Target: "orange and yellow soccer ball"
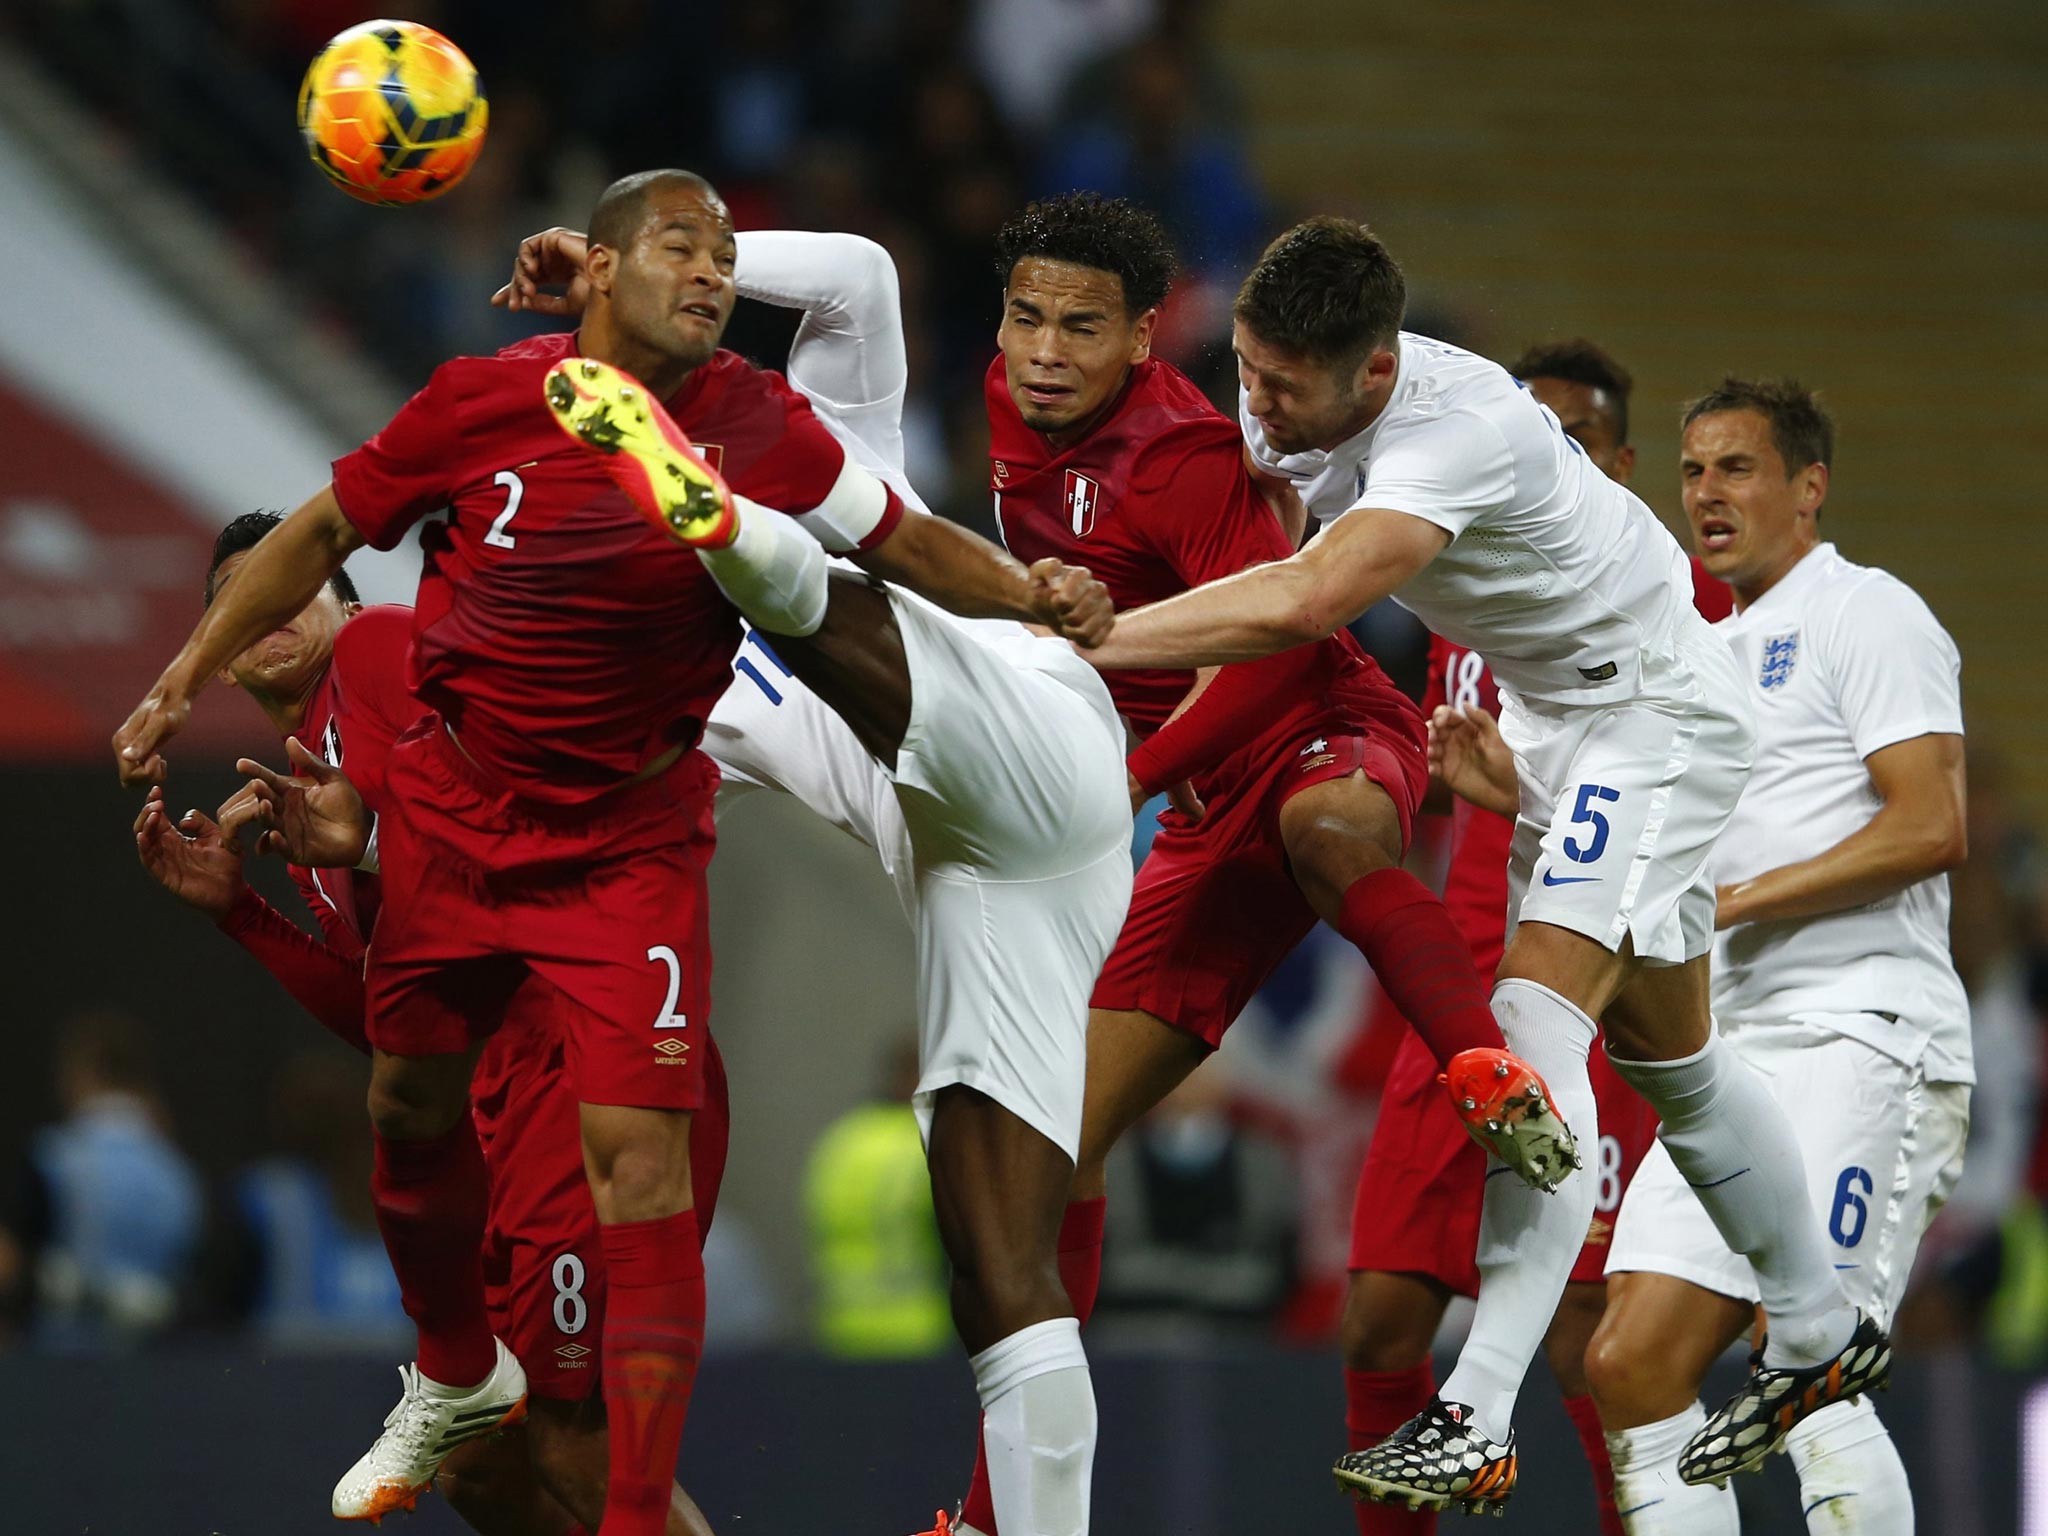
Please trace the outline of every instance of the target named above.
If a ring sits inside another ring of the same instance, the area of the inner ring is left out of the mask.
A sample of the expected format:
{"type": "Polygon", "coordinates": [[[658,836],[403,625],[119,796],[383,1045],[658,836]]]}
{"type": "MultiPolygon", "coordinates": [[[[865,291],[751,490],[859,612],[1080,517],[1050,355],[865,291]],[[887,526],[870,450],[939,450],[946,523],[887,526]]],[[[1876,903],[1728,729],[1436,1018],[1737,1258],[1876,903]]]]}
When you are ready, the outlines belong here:
{"type": "Polygon", "coordinates": [[[363,201],[382,205],[409,204],[437,197],[459,182],[476,160],[484,142],[488,112],[476,70],[462,51],[437,31],[409,21],[375,20],[356,25],[334,37],[313,60],[299,90],[298,120],[310,157],[340,189],[363,201]]]}

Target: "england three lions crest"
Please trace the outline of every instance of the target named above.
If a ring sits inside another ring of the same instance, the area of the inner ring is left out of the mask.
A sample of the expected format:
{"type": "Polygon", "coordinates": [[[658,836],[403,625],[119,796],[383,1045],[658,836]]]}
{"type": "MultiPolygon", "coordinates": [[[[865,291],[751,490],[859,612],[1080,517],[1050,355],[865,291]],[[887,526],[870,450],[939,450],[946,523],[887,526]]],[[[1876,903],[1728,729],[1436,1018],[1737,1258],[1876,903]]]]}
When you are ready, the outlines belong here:
{"type": "Polygon", "coordinates": [[[1100,484],[1090,477],[1073,470],[1066,470],[1063,487],[1063,503],[1072,533],[1077,537],[1086,537],[1092,532],[1096,519],[1100,496],[1100,484]]]}
{"type": "Polygon", "coordinates": [[[1789,682],[1797,663],[1799,651],[1799,632],[1795,630],[1765,638],[1759,673],[1759,686],[1766,691],[1782,688],[1789,682]]]}

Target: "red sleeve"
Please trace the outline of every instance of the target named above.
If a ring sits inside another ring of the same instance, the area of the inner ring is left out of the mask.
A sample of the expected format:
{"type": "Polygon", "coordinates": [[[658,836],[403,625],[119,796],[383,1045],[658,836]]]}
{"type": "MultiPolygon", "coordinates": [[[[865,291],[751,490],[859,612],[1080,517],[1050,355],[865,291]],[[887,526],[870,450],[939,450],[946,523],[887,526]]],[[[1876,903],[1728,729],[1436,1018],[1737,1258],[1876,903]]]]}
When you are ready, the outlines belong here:
{"type": "Polygon", "coordinates": [[[319,1023],[360,1051],[369,1052],[365,1026],[365,994],[359,942],[352,956],[305,933],[252,889],[246,888],[220,924],[222,931],[257,959],[319,1023]]]}
{"type": "Polygon", "coordinates": [[[454,494],[452,475],[459,460],[460,426],[456,408],[458,389],[450,364],[443,364],[377,435],[353,452],[333,462],[333,490],[344,514],[370,545],[383,550],[393,548],[411,526],[425,516],[449,504],[454,494]]]}
{"type": "Polygon", "coordinates": [[[1319,698],[1326,680],[1327,657],[1321,644],[1295,647],[1264,658],[1223,667],[1192,703],[1129,754],[1127,768],[1149,794],[1212,768],[1240,746],[1275,726],[1274,700],[1301,697],[1306,691],[1319,698]]]}
{"type": "Polygon", "coordinates": [[[906,508],[893,490],[851,460],[842,445],[818,419],[809,401],[776,374],[759,374],[782,407],[782,428],[778,439],[761,452],[733,479],[734,489],[768,507],[792,514],[828,551],[844,554],[871,549],[885,540],[902,519],[906,508]]]}
{"type": "Polygon", "coordinates": [[[1448,692],[1446,670],[1451,651],[1449,643],[1432,633],[1431,638],[1425,686],[1420,703],[1421,712],[1425,720],[1429,719],[1437,708],[1445,706],[1448,702],[1448,692]]]}
{"type": "Polygon", "coordinates": [[[1288,558],[1294,551],[1276,517],[1250,477],[1234,427],[1225,432],[1179,432],[1147,448],[1148,478],[1133,485],[1133,511],[1145,521],[1151,539],[1187,587],[1199,586],[1255,565],[1288,558]]]}

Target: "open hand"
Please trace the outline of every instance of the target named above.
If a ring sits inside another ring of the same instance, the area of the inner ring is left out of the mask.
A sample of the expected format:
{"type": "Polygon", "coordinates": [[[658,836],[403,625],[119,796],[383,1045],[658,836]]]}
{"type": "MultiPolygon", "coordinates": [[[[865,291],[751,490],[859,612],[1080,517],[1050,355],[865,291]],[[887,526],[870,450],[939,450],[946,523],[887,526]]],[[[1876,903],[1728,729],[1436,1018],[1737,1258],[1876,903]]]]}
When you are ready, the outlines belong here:
{"type": "Polygon", "coordinates": [[[215,822],[196,810],[187,811],[174,827],[165,808],[164,789],[152,786],[134,823],[137,851],[143,867],[166,889],[183,902],[215,920],[225,917],[245,887],[241,849],[215,822]]]}
{"type": "Polygon", "coordinates": [[[517,249],[512,279],[492,296],[491,304],[516,312],[529,312],[570,319],[581,315],[586,307],[589,289],[583,266],[589,243],[584,233],[556,226],[525,238],[517,249]],[[563,289],[559,294],[542,291],[551,287],[563,289]]]}
{"type": "Polygon", "coordinates": [[[249,782],[220,808],[223,825],[233,837],[246,827],[260,828],[256,851],[280,856],[308,868],[353,868],[361,862],[368,845],[373,820],[356,790],[341,770],[324,762],[295,737],[287,741],[287,754],[296,774],[288,777],[249,759],[238,760],[236,770],[249,776],[249,782]]]}
{"type": "Polygon", "coordinates": [[[1029,572],[1041,620],[1057,634],[1086,650],[1101,645],[1108,637],[1115,623],[1115,610],[1106,587],[1084,567],[1070,566],[1049,556],[1030,565],[1029,572]]]}
{"type": "Polygon", "coordinates": [[[1440,705],[1429,720],[1428,764],[1431,774],[1441,780],[1454,794],[1480,807],[1513,818],[1519,811],[1519,792],[1513,756],[1491,714],[1475,705],[1459,709],[1440,705]]]}

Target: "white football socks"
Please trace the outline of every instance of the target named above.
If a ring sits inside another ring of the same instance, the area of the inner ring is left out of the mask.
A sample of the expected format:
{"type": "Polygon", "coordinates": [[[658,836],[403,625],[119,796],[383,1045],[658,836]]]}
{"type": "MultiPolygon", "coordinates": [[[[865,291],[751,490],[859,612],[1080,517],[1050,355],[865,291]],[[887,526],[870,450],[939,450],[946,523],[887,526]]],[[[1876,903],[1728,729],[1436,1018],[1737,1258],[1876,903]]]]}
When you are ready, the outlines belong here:
{"type": "Polygon", "coordinates": [[[983,1440],[996,1523],[1003,1536],[1084,1536],[1088,1529],[1093,1458],[1097,1436],[1096,1408],[1078,1321],[1071,1317],[1054,1319],[1018,1331],[970,1358],[983,1411],[983,1440]]]}
{"type": "Polygon", "coordinates": [[[815,633],[824,621],[828,602],[827,564],[824,549],[789,517],[734,493],[731,504],[739,528],[732,543],[721,548],[698,548],[699,558],[730,601],[759,629],[775,634],[804,637],[815,633]]]}
{"type": "MultiPolygon", "coordinates": [[[[1474,1422],[1495,1441],[1506,1441],[1516,1397],[1534,1354],[1548,1330],[1573,1265],[1584,1244],[1597,1197],[1597,1170],[1582,1169],[1569,1175],[1553,1195],[1531,1188],[1497,1161],[1490,1161],[1484,1192],[1477,1259],[1480,1284],[1473,1322],[1456,1366],[1439,1391],[1441,1400],[1470,1404],[1474,1422]]],[[[1583,1011],[1547,987],[1520,978],[1498,982],[1490,1002],[1508,1046],[1546,1079],[1554,1107],[1577,1139],[1582,1159],[1596,1161],[1599,1142],[1596,1106],[1587,1072],[1587,1058],[1598,1028],[1583,1011]]]]}
{"type": "Polygon", "coordinates": [[[1628,1536],[1740,1536],[1737,1499],[1731,1487],[1689,1486],[1680,1479],[1677,1463],[1684,1446],[1705,1424],[1705,1408],[1696,1400],[1680,1414],[1658,1422],[1606,1434],[1605,1438],[1615,1477],[1615,1504],[1628,1536]]]}
{"type": "Polygon", "coordinates": [[[1638,1061],[1609,1057],[1616,1069],[1657,1110],[1663,1123],[1658,1135],[1727,1243],[1750,1260],[1769,1320],[1766,1362],[1776,1368],[1816,1365],[1831,1358],[1847,1345],[1855,1326],[1855,1311],[1843,1294],[1808,1195],[1802,1157],[1785,1112],[1753,1070],[1713,1034],[1696,1054],[1670,1061],[1638,1061]]]}
{"type": "Polygon", "coordinates": [[[1787,1448],[1797,1470],[1807,1527],[1812,1536],[1914,1536],[1914,1514],[1910,1488],[1900,1455],[1868,1396],[1855,1402],[1830,1405],[1804,1420],[1787,1435],[1787,1448]]]}

